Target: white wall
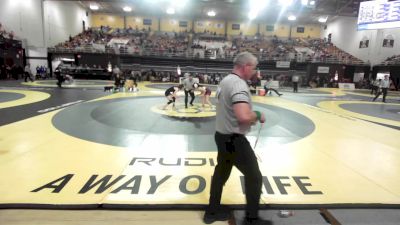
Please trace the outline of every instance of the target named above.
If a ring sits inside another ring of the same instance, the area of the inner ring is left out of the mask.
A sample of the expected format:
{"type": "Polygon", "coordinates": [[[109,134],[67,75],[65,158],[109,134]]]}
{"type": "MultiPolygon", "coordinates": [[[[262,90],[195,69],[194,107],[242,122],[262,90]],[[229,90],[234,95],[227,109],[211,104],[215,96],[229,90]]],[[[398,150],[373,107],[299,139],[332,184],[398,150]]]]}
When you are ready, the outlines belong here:
{"type": "Polygon", "coordinates": [[[42,9],[42,0],[0,0],[0,21],[5,27],[7,31],[14,31],[17,38],[22,39],[27,39],[27,47],[32,46],[41,47],[45,47],[43,32],[42,9]]]}
{"type": "Polygon", "coordinates": [[[47,46],[53,46],[68,39],[70,35],[73,36],[81,32],[82,32],[82,21],[85,21],[86,25],[86,28],[90,27],[90,21],[88,16],[87,18],[85,9],[81,7],[78,3],[71,1],[44,1],[44,21],[45,37],[47,46]]]}
{"type": "Polygon", "coordinates": [[[332,33],[332,43],[338,47],[357,57],[366,62],[368,61],[374,65],[379,64],[386,59],[386,58],[396,54],[400,54],[400,29],[369,30],[361,31],[357,31],[357,18],[353,17],[338,17],[327,24],[327,29],[321,31],[322,38],[327,38],[329,33],[332,33]],[[382,48],[383,39],[390,34],[393,36],[395,40],[393,48],[382,48]],[[359,48],[359,43],[364,37],[369,39],[369,48],[359,48]]]}
{"type": "MultiPolygon", "coordinates": [[[[86,11],[78,2],[72,1],[58,1],[36,0],[0,0],[0,21],[8,32],[14,31],[17,39],[23,40],[23,46],[26,50],[27,57],[47,57],[47,47],[51,47],[61,42],[67,41],[70,35],[74,36],[82,31],[82,20],[86,21],[86,27],[90,27],[90,19],[86,15],[86,11]]],[[[47,65],[47,60],[30,60],[31,68],[34,69],[38,65],[47,65]]]]}

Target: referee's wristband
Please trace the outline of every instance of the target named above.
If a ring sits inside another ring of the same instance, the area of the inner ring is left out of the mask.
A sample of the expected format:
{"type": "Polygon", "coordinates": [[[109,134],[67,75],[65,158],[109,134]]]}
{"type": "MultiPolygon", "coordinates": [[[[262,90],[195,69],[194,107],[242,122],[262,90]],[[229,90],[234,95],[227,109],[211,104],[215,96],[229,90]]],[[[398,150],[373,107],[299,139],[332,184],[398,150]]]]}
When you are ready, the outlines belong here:
{"type": "Polygon", "coordinates": [[[254,111],[254,112],[256,115],[257,120],[260,121],[261,117],[261,112],[257,111],[254,111]]]}

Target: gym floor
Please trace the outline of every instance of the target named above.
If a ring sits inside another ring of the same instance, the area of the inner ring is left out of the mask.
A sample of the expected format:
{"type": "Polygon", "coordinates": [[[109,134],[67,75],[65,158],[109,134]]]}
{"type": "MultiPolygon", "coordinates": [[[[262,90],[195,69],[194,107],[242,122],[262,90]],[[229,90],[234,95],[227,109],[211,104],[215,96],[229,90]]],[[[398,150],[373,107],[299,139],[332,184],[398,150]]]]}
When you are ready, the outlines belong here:
{"type": "MultiPolygon", "coordinates": [[[[0,192],[0,209],[30,209],[28,210],[1,210],[0,217],[11,223],[7,216],[12,214],[29,215],[26,224],[42,212],[31,209],[64,209],[63,213],[68,214],[67,209],[96,209],[104,219],[95,223],[108,222],[108,213],[123,209],[136,209],[116,213],[116,219],[121,214],[145,219],[137,221],[124,220],[141,224],[159,224],[165,210],[173,210],[170,224],[180,224],[177,218],[193,218],[181,220],[182,224],[201,224],[201,210],[208,202],[210,180],[216,160],[216,147],[213,139],[215,115],[215,108],[210,106],[202,107],[201,96],[196,96],[194,107],[184,108],[182,92],[177,101],[177,109],[160,110],[167,101],[163,92],[173,84],[139,83],[139,92],[104,92],[102,87],[110,85],[110,81],[76,80],[57,89],[54,79],[30,83],[21,83],[17,81],[0,81],[0,88],[0,192]],[[151,217],[154,223],[142,223],[151,217]]],[[[267,120],[264,126],[256,125],[247,137],[253,146],[258,138],[256,151],[263,176],[262,215],[271,218],[278,224],[327,224],[318,213],[319,208],[328,208],[343,221],[363,221],[369,215],[372,221],[381,217],[371,216],[378,212],[391,214],[381,224],[389,224],[399,218],[397,209],[400,205],[400,117],[400,93],[390,92],[386,104],[379,99],[374,103],[368,90],[345,91],[337,89],[315,89],[300,89],[298,93],[292,93],[290,89],[280,89],[281,97],[275,95],[253,96],[254,108],[265,113],[267,120]],[[295,209],[295,215],[289,218],[280,218],[276,216],[277,209],[295,209]],[[351,211],[365,216],[346,217],[346,208],[353,208],[351,211]],[[319,215],[310,221],[303,218],[313,218],[307,215],[319,215]]],[[[239,221],[245,200],[242,175],[235,169],[224,189],[222,202],[237,210],[233,221],[239,221]]],[[[92,211],[73,211],[76,218],[90,218],[92,211]]]]}

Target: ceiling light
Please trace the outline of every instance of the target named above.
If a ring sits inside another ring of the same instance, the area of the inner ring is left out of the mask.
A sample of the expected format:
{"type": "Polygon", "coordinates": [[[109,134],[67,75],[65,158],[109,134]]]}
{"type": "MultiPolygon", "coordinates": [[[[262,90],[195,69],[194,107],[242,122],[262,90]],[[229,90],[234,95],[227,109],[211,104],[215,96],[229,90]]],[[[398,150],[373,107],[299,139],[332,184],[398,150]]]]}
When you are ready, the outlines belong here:
{"type": "Polygon", "coordinates": [[[308,0],[301,0],[301,4],[306,6],[307,4],[308,6],[308,0]]]}
{"type": "Polygon", "coordinates": [[[132,8],[130,7],[127,6],[123,7],[123,10],[126,12],[131,12],[132,10],[132,8]]]}
{"type": "Polygon", "coordinates": [[[171,7],[167,9],[166,12],[168,14],[175,14],[175,9],[171,7]]]}
{"type": "Polygon", "coordinates": [[[321,23],[326,23],[328,18],[329,17],[321,17],[317,20],[321,23]]]}
{"type": "Polygon", "coordinates": [[[214,17],[216,14],[216,12],[212,10],[210,11],[208,11],[207,15],[211,17],[214,17]]]}
{"type": "Polygon", "coordinates": [[[250,11],[248,15],[249,20],[254,20],[257,16],[257,12],[254,12],[250,11]]]}
{"type": "Polygon", "coordinates": [[[309,4],[311,5],[315,5],[315,1],[313,0],[311,0],[309,4]]]}
{"type": "Polygon", "coordinates": [[[98,5],[90,4],[90,9],[93,10],[98,10],[99,8],[99,6],[98,5]]]}
{"type": "Polygon", "coordinates": [[[291,21],[295,21],[297,19],[296,16],[292,15],[290,16],[288,16],[288,20],[291,21]]]}

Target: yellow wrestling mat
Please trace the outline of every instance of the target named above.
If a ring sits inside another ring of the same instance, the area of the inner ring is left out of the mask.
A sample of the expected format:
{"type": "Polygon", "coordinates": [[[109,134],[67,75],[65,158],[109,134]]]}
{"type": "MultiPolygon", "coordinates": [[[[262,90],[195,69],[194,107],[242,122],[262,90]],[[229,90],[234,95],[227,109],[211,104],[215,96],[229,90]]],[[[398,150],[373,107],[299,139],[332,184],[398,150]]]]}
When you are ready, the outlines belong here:
{"type": "MultiPolygon", "coordinates": [[[[102,112],[102,102],[150,100],[158,93],[160,106],[166,102],[161,93],[152,92],[144,87],[138,87],[144,91],[136,93],[118,93],[64,109],[58,110],[0,127],[0,207],[83,207],[98,206],[122,208],[127,207],[198,207],[208,203],[210,182],[216,160],[216,148],[202,151],[191,151],[188,136],[176,134],[157,134],[137,130],[130,136],[132,145],[120,146],[81,139],[54,126],[58,115],[74,107],[87,107],[91,104],[99,104],[91,115],[102,112]]],[[[259,144],[256,151],[261,160],[259,164],[264,177],[262,191],[262,204],[278,205],[283,204],[297,205],[306,207],[314,205],[370,205],[375,206],[400,205],[400,130],[372,123],[328,107],[329,102],[322,102],[320,108],[277,97],[262,97],[254,96],[254,103],[296,112],[310,120],[315,126],[314,130],[307,136],[288,143],[259,144]]],[[[222,204],[241,205],[245,204],[244,190],[240,172],[234,169],[224,189],[222,200],[222,204]]],[[[104,127],[93,131],[94,135],[114,136],[115,132],[104,127]]],[[[80,122],[82,127],[88,127],[102,120],[100,115],[98,119],[80,122]]],[[[134,118],[138,123],[147,119],[147,114],[134,118]]],[[[79,114],[67,118],[72,123],[80,118],[79,114]]],[[[174,120],[161,112],[157,117],[174,120]]],[[[253,145],[256,136],[252,136],[248,139],[253,145]]],[[[199,124],[195,124],[198,129],[205,129],[199,124]]],[[[135,107],[144,107],[138,103],[135,107]]],[[[169,127],[172,133],[175,127],[169,127]]]]}
{"type": "Polygon", "coordinates": [[[42,92],[37,91],[19,90],[2,89],[1,91],[0,89],[0,95],[3,93],[12,93],[21,95],[21,98],[16,99],[10,101],[0,102],[0,109],[6,108],[23,105],[29,104],[37,102],[42,101],[49,98],[50,94],[42,92]]]}

